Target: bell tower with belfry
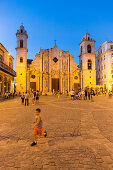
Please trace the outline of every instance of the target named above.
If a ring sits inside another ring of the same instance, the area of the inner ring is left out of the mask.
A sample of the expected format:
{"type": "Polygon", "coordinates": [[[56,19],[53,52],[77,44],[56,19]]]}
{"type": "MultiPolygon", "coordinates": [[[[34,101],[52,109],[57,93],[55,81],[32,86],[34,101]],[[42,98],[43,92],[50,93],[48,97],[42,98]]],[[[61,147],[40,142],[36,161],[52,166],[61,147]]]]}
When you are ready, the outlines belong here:
{"type": "Polygon", "coordinates": [[[80,46],[80,52],[79,61],[80,69],[81,73],[80,78],[81,89],[85,89],[86,87],[91,88],[91,87],[95,87],[96,83],[96,77],[95,60],[96,55],[95,50],[95,40],[91,38],[90,34],[88,33],[86,33],[82,39],[81,43],[79,44],[80,46]]]}
{"type": "Polygon", "coordinates": [[[16,74],[17,72],[16,79],[16,92],[19,93],[26,92],[27,88],[27,76],[26,78],[27,70],[27,51],[28,53],[27,44],[27,40],[28,36],[26,30],[25,30],[23,25],[21,25],[19,31],[18,29],[16,34],[17,40],[16,55],[16,74]]]}

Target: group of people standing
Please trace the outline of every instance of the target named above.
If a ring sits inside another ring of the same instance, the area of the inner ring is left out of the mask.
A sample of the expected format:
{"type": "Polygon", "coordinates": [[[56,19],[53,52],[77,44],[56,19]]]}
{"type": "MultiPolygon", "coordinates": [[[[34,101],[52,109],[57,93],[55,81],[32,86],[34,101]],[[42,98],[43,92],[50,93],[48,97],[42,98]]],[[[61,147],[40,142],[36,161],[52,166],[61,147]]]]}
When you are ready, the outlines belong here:
{"type": "Polygon", "coordinates": [[[16,96],[16,92],[11,93],[9,92],[5,92],[4,97],[6,99],[10,99],[11,95],[14,99],[14,96],[16,96]]]}
{"type": "Polygon", "coordinates": [[[37,91],[33,91],[31,95],[27,92],[25,93],[23,92],[21,96],[21,100],[24,105],[25,103],[25,106],[28,106],[29,104],[29,100],[30,96],[32,100],[32,104],[33,106],[36,102],[36,105],[39,101],[39,98],[40,94],[38,90],[37,91]]]}
{"type": "Polygon", "coordinates": [[[88,99],[93,101],[93,99],[95,95],[95,93],[93,89],[89,90],[90,89],[85,89],[85,91],[83,90],[78,92],[74,92],[74,90],[71,91],[71,99],[76,100],[87,100],[88,99]]]}

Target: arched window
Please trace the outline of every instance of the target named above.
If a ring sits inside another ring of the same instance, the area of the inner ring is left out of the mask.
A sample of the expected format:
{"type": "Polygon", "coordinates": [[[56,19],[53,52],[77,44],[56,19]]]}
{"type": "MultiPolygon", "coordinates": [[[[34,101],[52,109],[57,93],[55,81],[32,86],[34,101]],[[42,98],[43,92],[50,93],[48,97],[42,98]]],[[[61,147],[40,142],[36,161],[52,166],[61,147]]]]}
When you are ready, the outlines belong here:
{"type": "Polygon", "coordinates": [[[90,53],[91,53],[91,45],[88,45],[87,48],[87,52],[90,53]]]}
{"type": "Polygon", "coordinates": [[[82,53],[82,45],[81,47],[81,55],[82,53]]]}
{"type": "Polygon", "coordinates": [[[23,30],[21,28],[21,33],[23,33],[23,30]]]}
{"type": "Polygon", "coordinates": [[[92,61],[90,60],[88,60],[88,70],[91,70],[92,68],[92,61]]]}
{"type": "Polygon", "coordinates": [[[20,48],[23,48],[23,40],[20,40],[20,48]]]}
{"type": "Polygon", "coordinates": [[[23,63],[23,57],[20,57],[20,63],[23,63]]]}

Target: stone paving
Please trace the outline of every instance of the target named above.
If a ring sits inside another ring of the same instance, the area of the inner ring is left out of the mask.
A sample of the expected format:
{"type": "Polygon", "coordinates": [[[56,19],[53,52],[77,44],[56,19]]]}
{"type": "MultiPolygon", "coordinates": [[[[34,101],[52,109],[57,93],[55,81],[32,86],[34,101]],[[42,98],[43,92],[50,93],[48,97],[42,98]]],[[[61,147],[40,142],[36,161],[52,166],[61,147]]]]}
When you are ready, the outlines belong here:
{"type": "Polygon", "coordinates": [[[20,99],[18,98],[3,102],[0,103],[0,170],[18,170],[16,169],[25,170],[35,170],[39,169],[52,170],[103,170],[108,170],[113,169],[113,98],[111,99],[107,96],[96,96],[94,102],[81,100],[75,101],[70,100],[70,97],[62,97],[58,100],[56,96],[41,96],[39,105],[32,105],[26,106],[22,105],[20,99]],[[42,112],[41,113],[43,121],[44,127],[47,130],[48,134],[47,138],[39,137],[38,140],[37,146],[31,147],[33,130],[32,128],[34,120],[34,115],[36,107],[40,107],[42,112]]]}

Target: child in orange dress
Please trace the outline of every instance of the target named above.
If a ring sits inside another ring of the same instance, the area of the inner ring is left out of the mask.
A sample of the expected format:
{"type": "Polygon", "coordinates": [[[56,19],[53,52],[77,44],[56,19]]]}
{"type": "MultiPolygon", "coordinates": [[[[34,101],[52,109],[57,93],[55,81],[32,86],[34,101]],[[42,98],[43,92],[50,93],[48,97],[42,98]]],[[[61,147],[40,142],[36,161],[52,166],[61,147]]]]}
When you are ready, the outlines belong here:
{"type": "Polygon", "coordinates": [[[37,144],[37,137],[38,135],[42,136],[42,134],[45,138],[47,136],[47,132],[43,130],[45,129],[42,128],[42,120],[40,114],[41,111],[38,107],[36,110],[35,118],[36,120],[33,133],[33,143],[30,145],[33,146],[37,144]]]}

